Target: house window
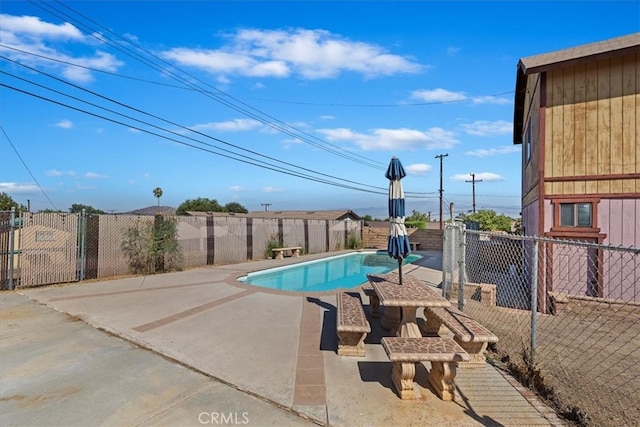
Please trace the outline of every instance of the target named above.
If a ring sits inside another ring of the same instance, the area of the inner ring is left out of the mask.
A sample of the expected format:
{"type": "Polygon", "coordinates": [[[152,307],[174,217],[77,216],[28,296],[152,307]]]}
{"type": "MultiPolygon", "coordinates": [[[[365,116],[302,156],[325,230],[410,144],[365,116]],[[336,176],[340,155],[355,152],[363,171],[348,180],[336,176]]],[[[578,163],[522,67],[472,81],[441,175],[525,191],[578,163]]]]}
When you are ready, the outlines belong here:
{"type": "Polygon", "coordinates": [[[565,227],[592,227],[592,203],[560,203],[560,226],[565,227]]]}

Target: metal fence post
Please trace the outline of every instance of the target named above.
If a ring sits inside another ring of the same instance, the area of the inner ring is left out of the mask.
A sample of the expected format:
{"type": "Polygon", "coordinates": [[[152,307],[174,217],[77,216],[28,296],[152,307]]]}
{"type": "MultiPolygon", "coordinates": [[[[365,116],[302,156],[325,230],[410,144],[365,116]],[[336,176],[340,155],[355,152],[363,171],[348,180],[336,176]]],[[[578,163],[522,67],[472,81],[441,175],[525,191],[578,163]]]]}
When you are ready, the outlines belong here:
{"type": "Polygon", "coordinates": [[[79,280],[81,281],[85,279],[86,248],[87,227],[86,214],[86,210],[82,209],[81,213],[79,230],[80,236],[80,252],[79,250],[80,265],[79,280]]]}
{"type": "Polygon", "coordinates": [[[537,309],[538,279],[538,242],[534,240],[533,247],[532,261],[531,290],[531,361],[531,367],[535,366],[535,353],[537,334],[537,309]]]}
{"type": "Polygon", "coordinates": [[[451,260],[451,250],[450,246],[453,239],[451,239],[451,227],[446,227],[442,230],[443,246],[443,257],[442,280],[442,295],[444,298],[448,298],[448,291],[447,293],[448,284],[447,273],[452,277],[453,271],[451,260]]]}
{"type": "Polygon", "coordinates": [[[458,264],[459,265],[458,294],[458,309],[462,311],[464,310],[464,290],[466,275],[466,266],[465,262],[466,250],[466,225],[463,223],[460,232],[461,236],[460,241],[460,256],[458,264]]]}
{"type": "Polygon", "coordinates": [[[14,290],[13,275],[14,277],[14,258],[15,254],[14,249],[14,244],[15,222],[15,207],[11,207],[10,219],[9,228],[10,232],[9,237],[9,246],[8,250],[9,256],[9,268],[8,287],[10,291],[14,290]]]}

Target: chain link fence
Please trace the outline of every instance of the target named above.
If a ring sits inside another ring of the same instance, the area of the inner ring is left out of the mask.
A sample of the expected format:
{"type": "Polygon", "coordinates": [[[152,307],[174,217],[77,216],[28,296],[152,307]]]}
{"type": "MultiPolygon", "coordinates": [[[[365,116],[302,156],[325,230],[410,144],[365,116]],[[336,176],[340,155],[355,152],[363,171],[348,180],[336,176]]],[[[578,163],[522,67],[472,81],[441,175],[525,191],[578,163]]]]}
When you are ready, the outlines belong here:
{"type": "Polygon", "coordinates": [[[362,241],[362,221],[350,221],[298,219],[273,219],[225,216],[193,216],[94,215],[55,213],[18,213],[14,211],[0,213],[0,289],[10,289],[106,278],[135,274],[150,274],[205,266],[238,263],[271,257],[270,247],[302,247],[302,253],[319,253],[346,249],[350,243],[362,241]]]}
{"type": "Polygon", "coordinates": [[[586,242],[491,233],[469,230],[462,224],[450,224],[445,228],[443,258],[443,292],[464,311],[487,327],[499,337],[499,342],[490,348],[493,362],[508,369],[526,385],[550,403],[560,415],[580,425],[591,426],[640,426],[640,250],[636,248],[622,248],[586,242]]]}

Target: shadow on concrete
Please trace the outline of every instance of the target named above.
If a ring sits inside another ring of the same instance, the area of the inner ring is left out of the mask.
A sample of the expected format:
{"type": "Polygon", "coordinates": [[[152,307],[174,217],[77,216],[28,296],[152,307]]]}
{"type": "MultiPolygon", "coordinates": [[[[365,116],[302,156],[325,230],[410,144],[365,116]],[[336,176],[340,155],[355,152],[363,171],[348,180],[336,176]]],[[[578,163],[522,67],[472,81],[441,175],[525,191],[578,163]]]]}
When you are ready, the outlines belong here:
{"type": "Polygon", "coordinates": [[[358,361],[357,364],[360,377],[363,382],[376,382],[380,384],[384,387],[393,391],[394,390],[391,375],[392,365],[390,361],[358,361]]]}
{"type": "Polygon", "coordinates": [[[504,424],[497,421],[491,417],[486,415],[481,415],[476,412],[471,404],[469,399],[461,391],[457,386],[456,388],[456,395],[460,397],[464,402],[464,406],[467,408],[464,412],[469,416],[480,423],[484,426],[493,427],[505,427],[504,424]]]}
{"type": "Polygon", "coordinates": [[[320,351],[331,351],[337,354],[338,340],[336,331],[337,327],[337,310],[334,305],[321,300],[315,297],[307,297],[306,300],[310,303],[316,304],[324,310],[322,320],[320,342],[320,351]]]}

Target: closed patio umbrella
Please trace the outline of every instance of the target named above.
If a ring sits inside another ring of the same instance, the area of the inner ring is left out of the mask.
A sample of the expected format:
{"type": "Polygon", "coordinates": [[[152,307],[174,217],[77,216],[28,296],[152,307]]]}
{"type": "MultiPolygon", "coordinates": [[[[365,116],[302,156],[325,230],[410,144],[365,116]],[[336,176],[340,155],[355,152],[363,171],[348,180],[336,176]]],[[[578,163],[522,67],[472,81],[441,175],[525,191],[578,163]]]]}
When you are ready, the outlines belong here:
{"type": "Polygon", "coordinates": [[[390,222],[388,244],[388,250],[389,256],[398,260],[400,285],[402,283],[402,265],[403,261],[410,253],[410,244],[405,225],[405,204],[403,187],[401,181],[406,173],[399,159],[394,156],[391,160],[385,175],[390,181],[389,188],[389,218],[390,222]]]}

